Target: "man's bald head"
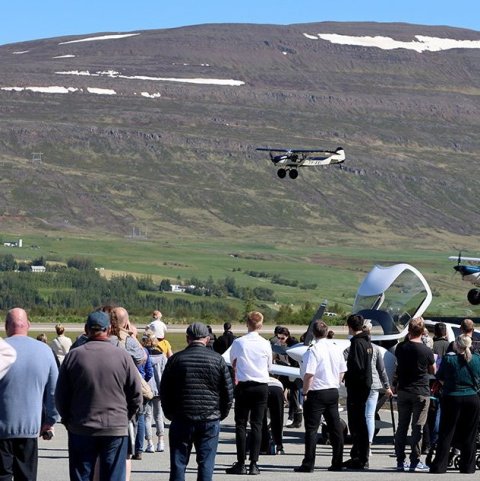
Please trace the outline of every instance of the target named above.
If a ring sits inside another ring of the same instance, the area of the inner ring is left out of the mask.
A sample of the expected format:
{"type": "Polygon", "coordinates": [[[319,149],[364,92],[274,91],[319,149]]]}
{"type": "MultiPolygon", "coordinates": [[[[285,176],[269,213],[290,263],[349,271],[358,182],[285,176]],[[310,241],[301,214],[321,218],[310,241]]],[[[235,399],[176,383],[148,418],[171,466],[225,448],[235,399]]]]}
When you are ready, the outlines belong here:
{"type": "Polygon", "coordinates": [[[27,335],[30,327],[30,323],[28,319],[28,316],[25,310],[21,308],[13,308],[7,312],[5,323],[5,330],[8,337],[16,335],[27,335]]]}
{"type": "Polygon", "coordinates": [[[111,316],[110,314],[112,326],[125,329],[128,326],[129,322],[129,317],[128,313],[126,309],[122,307],[115,307],[111,312],[111,316]]]}

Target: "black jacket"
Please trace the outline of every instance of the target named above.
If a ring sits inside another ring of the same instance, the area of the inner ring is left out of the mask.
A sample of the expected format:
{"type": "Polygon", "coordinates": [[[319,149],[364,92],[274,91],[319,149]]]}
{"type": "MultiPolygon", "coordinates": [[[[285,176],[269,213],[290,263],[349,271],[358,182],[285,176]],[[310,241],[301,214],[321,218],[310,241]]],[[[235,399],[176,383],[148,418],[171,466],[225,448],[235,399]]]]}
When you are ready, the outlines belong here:
{"type": "Polygon", "coordinates": [[[168,420],[179,419],[194,421],[210,421],[226,418],[232,405],[233,397],[233,390],[231,377],[224,359],[217,353],[205,346],[200,342],[193,342],[185,349],[176,353],[169,358],[162,376],[160,388],[160,395],[163,411],[168,420]]]}
{"type": "Polygon", "coordinates": [[[215,340],[213,344],[213,349],[220,354],[223,354],[231,345],[236,337],[231,331],[224,331],[224,333],[215,340]]]}
{"type": "Polygon", "coordinates": [[[370,388],[372,384],[372,368],[371,363],[373,350],[368,333],[363,332],[352,337],[347,360],[347,371],[345,375],[345,383],[348,390],[353,389],[361,389],[370,388]]]}

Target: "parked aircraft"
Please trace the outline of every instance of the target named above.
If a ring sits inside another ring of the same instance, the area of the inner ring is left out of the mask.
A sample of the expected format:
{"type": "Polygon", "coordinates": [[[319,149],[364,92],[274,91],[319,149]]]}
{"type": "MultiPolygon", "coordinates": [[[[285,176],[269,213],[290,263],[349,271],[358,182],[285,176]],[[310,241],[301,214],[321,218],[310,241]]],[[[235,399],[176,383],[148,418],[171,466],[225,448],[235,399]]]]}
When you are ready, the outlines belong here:
{"type": "Polygon", "coordinates": [[[345,153],[343,147],[338,147],[335,151],[321,150],[288,149],[282,148],[257,148],[256,151],[268,151],[273,164],[280,167],[277,172],[278,177],[285,178],[288,172],[290,179],[296,179],[298,176],[298,168],[303,167],[309,167],[343,163],[345,159],[345,153]],[[313,156],[310,154],[322,154],[318,156],[313,156]]]}
{"type": "MultiPolygon", "coordinates": [[[[358,289],[352,309],[352,313],[361,315],[372,322],[371,340],[380,346],[388,376],[392,380],[395,369],[395,361],[394,349],[397,343],[404,339],[408,332],[408,326],[410,319],[422,316],[425,312],[432,300],[432,292],[425,278],[417,269],[410,265],[402,263],[386,267],[377,265],[366,275],[358,289]]],[[[312,341],[312,326],[314,321],[322,317],[326,307],[326,301],[324,301],[314,316],[306,333],[304,343],[299,343],[285,350],[289,357],[301,364],[303,356],[312,341]]],[[[300,377],[301,368],[273,364],[270,374],[287,376],[293,379],[300,377]]],[[[447,328],[447,339],[452,342],[460,333],[459,325],[445,323],[447,328]]],[[[350,345],[349,339],[335,339],[327,340],[345,349],[350,345]]],[[[431,333],[437,321],[425,319],[425,324],[431,333]]],[[[340,387],[340,399],[346,399],[345,389],[340,387]]],[[[230,363],[229,350],[222,356],[230,363]]],[[[474,338],[480,339],[480,331],[475,331],[474,338]]],[[[388,423],[382,423],[381,427],[387,427],[388,423]]],[[[385,402],[380,398],[379,403],[385,402]]]]}
{"type": "MultiPolygon", "coordinates": [[[[471,283],[475,286],[480,286],[480,258],[470,257],[462,257],[460,252],[458,257],[454,256],[449,257],[450,260],[457,260],[457,265],[453,266],[454,270],[460,273],[463,280],[471,283]]],[[[467,298],[471,305],[480,305],[480,289],[474,288],[468,291],[467,298]]]]}
{"type": "MultiPolygon", "coordinates": [[[[393,375],[395,360],[394,355],[389,350],[400,340],[404,338],[408,331],[408,323],[411,318],[422,316],[433,298],[429,285],[421,273],[415,268],[407,264],[397,264],[389,267],[376,266],[366,275],[357,292],[352,309],[352,313],[361,315],[372,322],[372,341],[376,342],[382,349],[386,368],[391,379],[393,375]]],[[[326,302],[324,301],[312,320],[306,334],[304,343],[300,343],[287,349],[286,353],[299,364],[312,339],[312,325],[315,320],[321,318],[325,310],[326,302]]],[[[299,369],[286,366],[273,365],[272,374],[300,377],[299,369]]],[[[345,347],[349,347],[349,339],[333,339],[329,341],[345,347]]],[[[229,362],[229,350],[224,355],[229,362]]]]}

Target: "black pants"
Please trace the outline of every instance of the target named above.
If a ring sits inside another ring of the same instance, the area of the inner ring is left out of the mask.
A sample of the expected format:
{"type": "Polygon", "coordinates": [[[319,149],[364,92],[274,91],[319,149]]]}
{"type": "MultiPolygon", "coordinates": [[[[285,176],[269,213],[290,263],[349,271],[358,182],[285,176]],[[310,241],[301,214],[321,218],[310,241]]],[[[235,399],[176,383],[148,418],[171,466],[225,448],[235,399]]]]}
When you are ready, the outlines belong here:
{"type": "Polygon", "coordinates": [[[37,438],[15,438],[13,439],[0,439],[0,481],[11,481],[13,476],[14,481],[35,481],[37,478],[38,454],[38,445],[37,438]]]}
{"type": "Polygon", "coordinates": [[[250,461],[257,462],[259,456],[262,434],[262,428],[263,420],[267,406],[268,390],[268,384],[247,381],[238,383],[235,388],[235,427],[237,454],[237,459],[239,463],[245,463],[246,455],[246,441],[247,423],[249,419],[251,428],[250,439],[250,461]]]}
{"type": "Polygon", "coordinates": [[[475,463],[476,459],[476,440],[478,425],[480,418],[480,400],[477,394],[470,396],[444,396],[441,400],[441,409],[439,433],[436,455],[431,467],[431,472],[438,473],[445,473],[447,469],[449,453],[454,435],[460,451],[459,469],[461,473],[474,473],[476,467],[475,463]]]}
{"type": "MultiPolygon", "coordinates": [[[[267,405],[270,416],[270,428],[272,440],[277,449],[283,449],[283,433],[284,411],[284,393],[282,388],[277,386],[268,386],[268,396],[267,405]]],[[[267,419],[266,413],[263,421],[261,451],[268,451],[269,438],[270,438],[268,430],[267,419]]]]}
{"type": "Polygon", "coordinates": [[[342,465],[344,443],[343,432],[343,428],[341,424],[338,409],[338,402],[339,398],[338,389],[310,390],[304,404],[305,438],[305,456],[302,465],[310,469],[314,468],[317,439],[317,434],[323,414],[329,431],[332,448],[332,466],[338,467],[342,465]]]}
{"type": "Polygon", "coordinates": [[[366,404],[371,388],[361,387],[347,389],[347,409],[349,429],[352,437],[351,459],[357,459],[362,464],[367,464],[369,455],[369,441],[368,430],[365,413],[366,404]]]}

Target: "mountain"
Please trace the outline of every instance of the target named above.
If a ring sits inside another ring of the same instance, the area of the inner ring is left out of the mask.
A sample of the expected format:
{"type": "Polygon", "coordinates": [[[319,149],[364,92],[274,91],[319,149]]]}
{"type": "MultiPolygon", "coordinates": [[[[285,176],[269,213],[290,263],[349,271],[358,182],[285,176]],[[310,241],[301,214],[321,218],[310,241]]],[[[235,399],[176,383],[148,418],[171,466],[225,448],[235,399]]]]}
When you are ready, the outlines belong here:
{"type": "Polygon", "coordinates": [[[107,232],[122,235],[140,231],[160,236],[266,237],[288,239],[348,239],[379,244],[415,237],[415,242],[445,242],[479,234],[480,214],[478,210],[480,133],[480,32],[455,28],[397,24],[327,22],[284,26],[240,24],[214,24],[171,29],[54,38],[0,46],[0,200],[2,228],[57,229],[74,233],[107,232]],[[268,157],[255,151],[260,146],[331,149],[342,146],[348,155],[343,169],[332,166],[300,170],[299,179],[279,179],[268,157]]]}

